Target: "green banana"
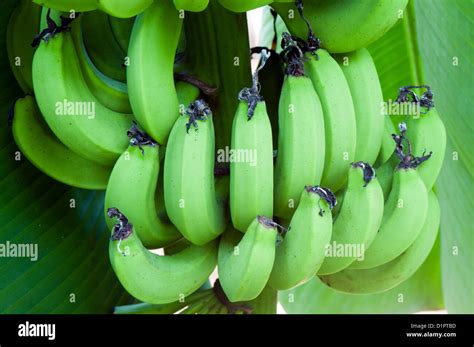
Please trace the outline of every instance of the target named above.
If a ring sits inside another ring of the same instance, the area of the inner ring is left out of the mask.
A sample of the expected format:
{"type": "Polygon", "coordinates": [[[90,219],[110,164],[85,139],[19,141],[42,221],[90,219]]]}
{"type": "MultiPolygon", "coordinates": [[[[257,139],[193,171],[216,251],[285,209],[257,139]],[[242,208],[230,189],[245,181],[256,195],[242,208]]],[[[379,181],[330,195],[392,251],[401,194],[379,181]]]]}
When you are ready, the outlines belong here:
{"type": "Polygon", "coordinates": [[[97,11],[92,11],[81,15],[82,38],[88,55],[94,65],[101,72],[110,78],[117,81],[126,82],[126,69],[124,65],[126,62],[126,51],[123,51],[114,36],[107,14],[97,11]]]}
{"type": "Polygon", "coordinates": [[[391,135],[397,133],[396,128],[394,124],[388,115],[384,115],[384,131],[382,137],[382,142],[378,156],[376,161],[375,166],[378,167],[382,166],[393,154],[395,149],[395,145],[391,135]]]}
{"type": "Polygon", "coordinates": [[[209,3],[209,0],[173,0],[175,6],[177,10],[181,10],[193,12],[199,12],[204,11],[207,7],[209,3]]]}
{"type": "Polygon", "coordinates": [[[73,12],[84,12],[93,11],[98,9],[112,16],[122,18],[127,18],[135,16],[143,11],[152,4],[153,0],[132,0],[134,1],[126,0],[33,0],[33,2],[40,5],[65,12],[75,11],[73,12]]]}
{"type": "Polygon", "coordinates": [[[424,184],[417,170],[412,168],[397,168],[393,175],[393,181],[391,191],[385,204],[383,217],[380,229],[370,246],[365,252],[363,260],[354,262],[348,267],[352,269],[366,269],[373,268],[386,263],[394,259],[404,252],[414,241],[419,234],[423,226],[428,210],[428,195],[424,184]]]}
{"type": "MultiPolygon", "coordinates": [[[[116,162],[109,179],[105,197],[105,207],[113,206],[117,208],[134,222],[134,228],[143,245],[147,248],[161,248],[182,237],[173,225],[163,222],[157,214],[155,203],[155,196],[160,168],[159,153],[159,146],[148,138],[134,126],[130,131],[131,144],[116,162]]],[[[108,220],[109,229],[113,224],[112,220],[108,220]]]]}
{"type": "Polygon", "coordinates": [[[80,17],[72,26],[72,33],[82,72],[88,86],[98,101],[111,110],[122,113],[132,113],[128,95],[127,85],[123,82],[117,81],[103,74],[93,63],[88,54],[84,44],[80,25],[81,19],[80,17]]]}
{"type": "Polygon", "coordinates": [[[123,287],[134,297],[144,302],[152,304],[162,304],[174,302],[193,293],[206,281],[216,265],[217,257],[217,242],[214,241],[202,246],[191,246],[176,254],[168,256],[162,256],[149,252],[142,244],[132,224],[117,209],[109,208],[108,213],[109,217],[118,217],[118,223],[114,226],[109,244],[109,256],[112,267],[123,287]]]}
{"type": "Polygon", "coordinates": [[[248,116],[249,106],[246,101],[240,101],[235,115],[232,130],[232,140],[231,151],[236,155],[236,159],[230,161],[230,208],[232,221],[235,229],[244,232],[257,215],[273,216],[273,150],[271,126],[264,101],[258,102],[252,116],[248,116]],[[239,153],[245,156],[241,161],[239,153]]]}
{"type": "Polygon", "coordinates": [[[312,81],[315,90],[321,101],[324,117],[324,122],[326,147],[324,170],[321,182],[322,185],[331,189],[335,192],[342,188],[346,181],[349,168],[348,164],[354,161],[354,157],[356,146],[356,121],[353,101],[349,86],[342,70],[337,63],[330,55],[327,51],[320,49],[317,52],[319,59],[309,56],[305,66],[305,70],[312,81]]]}
{"type": "Polygon", "coordinates": [[[128,52],[129,43],[134,22],[135,22],[135,18],[128,18],[126,19],[109,16],[108,18],[110,27],[114,36],[120,47],[124,52],[128,52]]]}
{"type": "Polygon", "coordinates": [[[101,104],[90,91],[83,77],[71,34],[67,32],[60,32],[46,42],[42,42],[36,51],[33,61],[33,82],[37,101],[40,109],[46,121],[59,140],[79,155],[103,165],[112,164],[123,153],[127,146],[127,139],[125,135],[131,123],[131,115],[119,113],[110,110],[101,104]]]}
{"type": "Polygon", "coordinates": [[[250,0],[252,1],[246,0],[219,0],[220,5],[229,10],[235,12],[244,12],[252,10],[256,8],[271,4],[274,0],[250,0]]]}
{"type": "Polygon", "coordinates": [[[191,84],[186,82],[181,81],[177,81],[175,86],[180,108],[181,110],[185,110],[188,105],[199,98],[200,94],[200,89],[191,84]]]}
{"type": "Polygon", "coordinates": [[[149,135],[161,145],[165,144],[179,113],[179,102],[176,92],[173,74],[175,52],[179,42],[183,21],[178,12],[170,1],[155,1],[146,11],[138,16],[133,27],[129,48],[129,55],[130,63],[127,68],[127,80],[131,105],[138,123],[142,126],[149,135]]]}
{"type": "Polygon", "coordinates": [[[177,119],[170,135],[166,151],[164,173],[164,189],[165,205],[169,218],[186,239],[197,245],[202,245],[216,238],[224,231],[226,224],[225,203],[216,199],[216,190],[213,173],[215,158],[215,146],[214,129],[211,111],[201,99],[190,105],[184,114],[177,119]]]}
{"type": "Polygon", "coordinates": [[[446,129],[435,107],[425,114],[419,117],[409,117],[406,121],[407,130],[406,137],[410,140],[412,148],[413,155],[421,155],[427,150],[432,152],[430,160],[419,167],[418,172],[425,184],[428,191],[432,189],[441,169],[445,155],[447,138],[446,135],[446,129]]]}
{"type": "Polygon", "coordinates": [[[279,103],[279,131],[278,154],[275,167],[274,214],[279,217],[289,219],[297,206],[301,195],[301,190],[304,186],[316,184],[320,182],[323,171],[325,156],[325,136],[324,132],[325,126],[323,111],[318,95],[314,90],[310,79],[304,76],[298,76],[286,75],[283,85],[279,103]]]}
{"type": "Polygon", "coordinates": [[[16,80],[25,94],[33,94],[32,71],[32,65],[34,50],[31,46],[31,42],[34,36],[38,33],[41,13],[41,7],[33,3],[29,0],[22,0],[13,12],[8,23],[6,39],[7,50],[10,66],[16,80]]]}
{"type": "Polygon", "coordinates": [[[398,285],[411,277],[427,258],[436,240],[440,222],[440,209],[438,200],[434,192],[429,193],[428,213],[421,231],[411,246],[402,254],[393,260],[383,265],[371,269],[361,270],[353,270],[347,269],[335,274],[321,277],[321,281],[333,289],[344,292],[355,294],[372,294],[386,291],[398,285]]]}
{"type": "MultiPolygon", "coordinates": [[[[367,46],[384,35],[399,19],[403,18],[403,12],[409,0],[366,0],[362,1],[346,0],[315,0],[304,2],[304,15],[309,21],[316,35],[321,41],[323,47],[332,53],[342,53],[355,51],[367,46]]],[[[272,7],[279,13],[292,34],[305,39],[307,35],[307,24],[297,16],[297,8],[294,0],[293,3],[283,4],[272,3],[272,7]]]]}
{"type": "Polygon", "coordinates": [[[384,206],[384,199],[382,190],[377,180],[374,176],[375,172],[368,163],[359,162],[351,164],[349,172],[348,182],[343,199],[343,203],[340,211],[334,222],[332,236],[331,240],[328,246],[332,251],[330,255],[326,253],[326,257],[317,274],[322,275],[335,273],[345,268],[355,261],[359,255],[356,251],[358,248],[362,253],[368,248],[376,236],[382,221],[384,206]],[[343,254],[338,254],[338,246],[343,252],[343,254]]]}
{"type": "Polygon", "coordinates": [[[384,118],[381,112],[383,100],[382,92],[376,68],[368,50],[364,48],[351,53],[336,55],[335,58],[339,64],[345,76],[350,89],[354,105],[356,124],[356,146],[354,158],[355,161],[364,161],[373,166],[381,147],[384,128],[384,118]]]}
{"type": "Polygon", "coordinates": [[[229,227],[220,239],[218,255],[218,270],[219,280],[226,295],[231,302],[246,301],[256,298],[262,291],[266,285],[273,267],[275,256],[275,247],[277,235],[277,230],[276,225],[271,219],[260,216],[253,220],[243,236],[241,233],[229,227]]]}
{"type": "Polygon", "coordinates": [[[306,186],[301,196],[300,203],[291,220],[289,228],[282,242],[277,248],[274,266],[269,281],[269,285],[273,288],[279,290],[284,290],[292,288],[309,280],[317,273],[324,260],[325,254],[325,247],[330,241],[333,227],[331,209],[336,203],[334,195],[330,191],[317,186],[306,186]],[[327,200],[328,195],[332,198],[327,200]]]}
{"type": "Polygon", "coordinates": [[[32,96],[28,96],[15,102],[14,111],[13,126],[12,128],[15,141],[23,154],[40,170],[49,176],[62,183],[72,186],[85,189],[101,190],[106,188],[111,168],[103,166],[83,158],[70,150],[58,140],[45,123],[37,106],[35,100],[32,96]]]}

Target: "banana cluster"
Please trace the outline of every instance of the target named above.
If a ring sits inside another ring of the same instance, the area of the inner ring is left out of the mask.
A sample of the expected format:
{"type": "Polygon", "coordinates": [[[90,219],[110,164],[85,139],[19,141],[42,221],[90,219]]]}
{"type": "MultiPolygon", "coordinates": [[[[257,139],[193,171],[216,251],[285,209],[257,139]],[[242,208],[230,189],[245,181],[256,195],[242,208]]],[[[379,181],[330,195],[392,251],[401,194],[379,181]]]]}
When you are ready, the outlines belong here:
{"type": "Polygon", "coordinates": [[[303,10],[302,1],[251,1],[219,0],[222,6],[238,13],[271,3],[292,31],[283,35],[281,54],[267,55],[264,49],[250,87],[242,86],[232,124],[231,142],[228,149],[216,148],[215,117],[208,102],[217,103],[203,91],[203,82],[188,78],[186,82],[176,79],[176,52],[183,46],[183,11],[202,12],[208,5],[208,0],[106,0],[23,0],[10,19],[7,35],[8,53],[15,77],[27,96],[15,102],[12,121],[13,136],[20,150],[37,168],[60,182],[79,188],[105,190],[105,218],[111,233],[109,249],[110,262],[123,287],[138,300],[185,313],[251,313],[246,303],[258,298],[267,287],[283,291],[302,284],[317,276],[332,289],[355,294],[384,292],[409,278],[422,265],[436,240],[440,219],[440,208],[433,187],[442,165],[446,143],[445,128],[432,102],[430,89],[420,98],[412,90],[418,86],[401,88],[398,102],[423,107],[426,112],[417,118],[407,113],[391,118],[380,113],[383,100],[379,77],[367,46],[394,24],[394,9],[404,8],[407,0],[381,2],[333,1],[327,7],[311,1],[303,10]],[[212,289],[201,289],[216,268],[219,279],[212,289]],[[300,11],[301,18],[287,19],[287,10],[300,11]],[[323,45],[312,30],[313,20],[323,45]],[[29,45],[35,35],[35,52],[29,45]],[[358,12],[370,13],[370,17],[357,16],[358,12]],[[87,13],[70,16],[71,10],[87,13]],[[331,29],[336,25],[344,30],[331,29]]]}

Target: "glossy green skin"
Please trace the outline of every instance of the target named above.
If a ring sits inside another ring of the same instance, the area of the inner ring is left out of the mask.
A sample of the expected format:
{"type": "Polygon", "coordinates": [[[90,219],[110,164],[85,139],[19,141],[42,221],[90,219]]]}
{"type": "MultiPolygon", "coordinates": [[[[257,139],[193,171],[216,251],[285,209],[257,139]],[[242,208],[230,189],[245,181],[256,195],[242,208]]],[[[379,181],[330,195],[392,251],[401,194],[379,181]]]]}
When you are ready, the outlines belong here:
{"type": "Polygon", "coordinates": [[[382,110],[383,96],[376,68],[368,50],[364,48],[347,54],[342,54],[334,56],[343,72],[349,86],[354,106],[356,122],[356,145],[354,161],[363,161],[373,165],[378,155],[382,142],[382,138],[384,130],[384,117],[381,111],[382,110]]]}
{"type": "Polygon", "coordinates": [[[125,18],[129,18],[135,16],[143,11],[152,4],[153,0],[132,0],[134,1],[126,0],[34,0],[32,1],[40,5],[65,12],[75,11],[76,12],[86,12],[99,9],[114,17],[125,18]]]}
{"type": "MultiPolygon", "coordinates": [[[[308,18],[317,37],[321,39],[323,47],[332,53],[342,53],[355,51],[367,46],[381,37],[399,20],[400,11],[404,10],[409,0],[366,0],[362,1],[346,0],[313,0],[304,2],[305,17],[308,18]]],[[[308,28],[299,16],[295,4],[281,4],[273,3],[272,7],[280,14],[292,34],[306,39],[308,35],[308,28]]]]}
{"type": "Polygon", "coordinates": [[[82,157],[73,152],[57,139],[48,127],[43,118],[32,96],[26,96],[15,103],[13,124],[12,129],[14,138],[16,143],[20,149],[22,154],[26,156],[30,162],[43,172],[54,179],[65,184],[79,188],[86,189],[101,190],[106,188],[111,168],[97,164],[82,157]]]}
{"type": "Polygon", "coordinates": [[[109,165],[114,163],[127,147],[128,141],[126,134],[132,122],[132,116],[112,111],[101,104],[89,89],[83,76],[71,33],[63,32],[56,35],[47,42],[42,42],[36,51],[33,61],[33,82],[38,105],[48,125],[59,140],[72,150],[85,158],[103,165],[109,165]],[[67,108],[68,114],[59,116],[57,112],[57,102],[64,103],[65,99],[72,106],[82,105],[86,102],[88,107],[94,105],[96,114],[91,116],[83,111],[79,114],[72,110],[72,115],[67,108]]]}
{"type": "Polygon", "coordinates": [[[172,129],[166,151],[164,173],[164,194],[166,210],[170,219],[184,237],[194,244],[202,245],[216,238],[224,231],[226,226],[225,209],[225,204],[216,200],[216,191],[214,179],[215,143],[214,127],[211,116],[203,121],[197,121],[198,128],[191,127],[187,133],[186,128],[189,118],[188,116],[180,116],[172,129]]]}
{"type": "Polygon", "coordinates": [[[287,76],[284,82],[279,103],[279,134],[278,153],[275,170],[274,213],[277,217],[290,219],[298,205],[302,189],[306,186],[313,186],[320,183],[325,161],[325,125],[322,107],[317,94],[312,87],[311,80],[306,77],[287,76]]]}
{"type": "MultiPolygon", "coordinates": [[[[376,236],[382,221],[384,206],[384,199],[382,190],[376,178],[372,179],[364,188],[365,182],[363,176],[363,170],[358,167],[351,167],[349,174],[348,185],[345,192],[341,209],[334,223],[333,228],[332,237],[330,243],[332,247],[334,242],[338,245],[363,245],[366,251],[376,236]]],[[[336,257],[326,257],[323,264],[319,270],[318,275],[335,273],[342,270],[347,267],[356,260],[355,256],[336,257]]]]}
{"type": "Polygon", "coordinates": [[[412,276],[427,258],[436,240],[439,228],[440,218],[440,208],[438,200],[434,192],[429,192],[429,201],[428,212],[421,231],[416,239],[413,243],[404,253],[393,260],[383,265],[371,269],[361,270],[355,270],[347,269],[335,274],[320,277],[323,283],[335,290],[353,294],[370,294],[383,292],[395,287],[412,276]]]}
{"type": "Polygon", "coordinates": [[[326,148],[324,170],[321,182],[322,186],[329,187],[334,193],[343,187],[346,181],[350,163],[354,161],[354,157],[356,148],[356,120],[354,106],[349,85],[340,67],[327,51],[318,49],[319,61],[312,57],[308,57],[308,61],[305,64],[305,71],[312,81],[314,88],[320,99],[324,115],[324,123],[326,144],[326,148]]]}
{"type": "Polygon", "coordinates": [[[258,103],[253,116],[249,121],[247,102],[240,102],[234,118],[232,133],[232,140],[231,149],[246,151],[254,156],[254,163],[247,161],[239,162],[231,161],[230,166],[230,208],[232,221],[235,229],[245,232],[256,215],[273,216],[273,151],[271,125],[266,111],[265,102],[258,103]]]}
{"type": "Polygon", "coordinates": [[[33,2],[42,6],[61,11],[66,12],[73,10],[76,12],[82,12],[91,11],[97,9],[97,0],[33,0],[33,2]]]}
{"type": "Polygon", "coordinates": [[[207,7],[209,3],[209,0],[173,0],[175,7],[179,10],[183,10],[193,12],[199,12],[204,11],[207,7]]]}
{"type": "MultiPolygon", "coordinates": [[[[155,204],[155,196],[160,168],[159,155],[159,148],[156,144],[155,146],[142,146],[144,152],[137,146],[130,146],[120,157],[117,161],[111,173],[106,192],[105,199],[105,212],[107,216],[107,209],[112,207],[117,208],[123,213],[133,222],[135,230],[143,245],[147,248],[159,248],[167,245],[182,237],[173,225],[165,223],[158,217],[155,204]]],[[[109,218],[106,218],[109,228],[113,227],[114,221],[109,218]]]]}
{"type": "Polygon", "coordinates": [[[272,270],[275,259],[275,247],[277,232],[276,227],[269,227],[261,224],[256,217],[242,237],[241,233],[230,228],[224,233],[220,240],[218,256],[218,269],[219,279],[223,289],[230,301],[234,302],[251,300],[256,298],[264,289],[272,270]]]}
{"type": "Polygon", "coordinates": [[[162,256],[149,252],[142,244],[135,231],[133,229],[131,235],[120,241],[110,240],[109,245],[109,258],[114,271],[124,288],[133,296],[141,301],[152,304],[163,304],[178,301],[181,297],[190,295],[203,285],[216,266],[217,258],[217,242],[213,241],[203,246],[190,246],[177,254],[162,256]]]}
{"type": "Polygon", "coordinates": [[[384,131],[382,137],[382,142],[380,150],[374,167],[379,167],[385,163],[391,157],[395,150],[395,143],[391,135],[394,134],[398,134],[398,130],[397,130],[389,116],[385,114],[384,119],[384,131]]]}
{"type": "Polygon", "coordinates": [[[381,226],[377,235],[365,254],[364,260],[352,263],[348,268],[355,269],[367,269],[376,267],[384,264],[396,258],[405,251],[415,240],[421,231],[428,211],[428,194],[424,184],[416,169],[400,169],[394,172],[392,187],[388,199],[385,204],[383,217],[381,226]]]}
{"type": "Polygon", "coordinates": [[[222,6],[231,11],[236,12],[244,12],[249,11],[256,8],[271,4],[274,0],[254,0],[248,1],[250,0],[219,0],[219,2],[222,6]]]}
{"type": "Polygon", "coordinates": [[[173,73],[174,66],[175,52],[179,42],[183,20],[171,1],[156,1],[143,13],[137,16],[132,32],[129,47],[130,64],[127,68],[127,81],[131,105],[138,123],[161,145],[165,145],[171,130],[179,114],[179,102],[176,91],[173,73]],[[168,25],[162,25],[165,21],[168,25]]]}
{"type": "Polygon", "coordinates": [[[301,196],[300,203],[291,220],[289,228],[282,242],[277,247],[275,262],[269,281],[269,285],[273,288],[279,290],[284,290],[292,288],[309,280],[317,273],[324,260],[325,254],[325,248],[331,239],[332,229],[332,215],[327,203],[317,193],[307,192],[305,188],[301,196]],[[324,210],[323,216],[319,216],[320,208],[324,210]]]}
{"type": "Polygon", "coordinates": [[[31,46],[32,39],[39,31],[39,26],[41,11],[41,7],[34,4],[29,0],[23,0],[17,8],[13,12],[8,23],[6,41],[9,63],[16,80],[22,89],[27,94],[33,94],[32,71],[32,65],[34,50],[31,46]],[[16,60],[18,58],[20,59],[19,64],[16,60]]]}

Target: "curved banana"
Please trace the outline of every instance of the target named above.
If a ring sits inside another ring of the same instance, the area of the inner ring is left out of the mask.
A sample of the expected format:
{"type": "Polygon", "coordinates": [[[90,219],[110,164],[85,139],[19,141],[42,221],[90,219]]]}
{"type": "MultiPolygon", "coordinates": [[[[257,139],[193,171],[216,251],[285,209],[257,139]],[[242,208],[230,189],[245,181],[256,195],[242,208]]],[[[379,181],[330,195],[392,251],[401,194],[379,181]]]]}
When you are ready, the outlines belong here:
{"type": "Polygon", "coordinates": [[[128,143],[126,133],[131,123],[131,115],[114,112],[102,105],[90,91],[83,77],[71,34],[67,32],[61,32],[48,40],[48,42],[42,41],[35,54],[33,62],[33,82],[38,105],[46,121],[59,140],[76,153],[88,159],[103,165],[113,164],[126,148],[128,143]]]}
{"type": "Polygon", "coordinates": [[[203,246],[191,246],[176,254],[168,256],[162,256],[149,252],[142,244],[132,224],[116,209],[110,208],[108,212],[110,217],[118,216],[119,222],[114,226],[109,244],[109,256],[112,267],[123,287],[134,297],[144,302],[152,304],[163,304],[177,301],[191,294],[204,284],[215,267],[217,260],[217,242],[213,241],[203,246]]]}
{"type": "Polygon", "coordinates": [[[54,179],[65,184],[79,188],[86,189],[101,190],[106,188],[111,168],[103,166],[83,158],[70,150],[58,140],[45,123],[33,97],[27,96],[17,101],[14,107],[14,115],[12,128],[15,141],[23,154],[40,170],[54,179]]]}
{"type": "Polygon", "coordinates": [[[381,226],[375,238],[365,253],[363,261],[357,261],[352,263],[348,268],[355,269],[366,269],[373,268],[386,263],[394,259],[404,252],[415,240],[419,234],[423,226],[428,210],[428,195],[424,184],[416,169],[408,168],[397,168],[393,176],[393,181],[391,191],[385,204],[383,217],[381,226]]]}
{"type": "MultiPolygon", "coordinates": [[[[322,46],[332,53],[342,53],[355,51],[367,46],[384,35],[399,19],[403,18],[403,12],[409,0],[366,0],[362,1],[346,0],[317,0],[304,2],[304,15],[309,21],[317,37],[321,39],[322,46]]],[[[292,4],[281,4],[273,3],[272,7],[279,13],[292,34],[305,39],[307,35],[307,27],[305,23],[297,14],[297,10],[294,0],[292,4]]]]}
{"type": "Polygon", "coordinates": [[[289,289],[306,282],[316,274],[324,260],[326,246],[330,241],[333,227],[331,210],[336,203],[335,196],[329,190],[316,186],[306,186],[301,196],[300,203],[291,220],[289,228],[282,242],[277,248],[274,266],[269,281],[269,285],[273,288],[279,290],[284,290],[289,289]]]}
{"type": "Polygon", "coordinates": [[[108,18],[111,30],[114,36],[120,47],[124,52],[128,52],[129,43],[134,22],[135,22],[135,18],[128,18],[126,19],[109,16],[108,18]]]}
{"type": "Polygon", "coordinates": [[[177,10],[183,10],[193,12],[199,12],[204,11],[207,7],[209,3],[209,0],[173,0],[175,6],[177,10]]]}
{"type": "Polygon", "coordinates": [[[88,86],[98,101],[111,110],[122,113],[132,113],[128,95],[127,85],[123,82],[112,79],[101,72],[94,64],[90,58],[84,44],[80,25],[81,19],[80,17],[72,26],[72,33],[82,72],[88,86]]]}
{"type": "Polygon", "coordinates": [[[160,144],[164,145],[179,114],[179,102],[176,92],[173,73],[175,52],[178,45],[183,21],[171,1],[155,1],[146,11],[138,16],[133,27],[129,47],[129,53],[130,63],[127,68],[127,80],[131,105],[138,123],[144,128],[146,132],[160,144]]]}
{"type": "Polygon", "coordinates": [[[220,240],[218,255],[218,270],[219,280],[226,295],[231,302],[248,301],[257,297],[262,291],[267,283],[269,277],[272,270],[275,258],[275,249],[277,234],[276,224],[270,219],[265,217],[259,216],[252,221],[244,235],[230,227],[222,236],[220,240]]]}
{"type": "Polygon", "coordinates": [[[354,294],[370,294],[383,292],[395,287],[409,278],[414,274],[427,258],[436,240],[440,222],[440,209],[438,199],[434,193],[430,191],[428,212],[421,231],[413,243],[404,253],[393,260],[383,265],[371,269],[361,270],[353,270],[347,269],[335,274],[320,277],[323,283],[336,290],[354,294]]]}
{"type": "Polygon", "coordinates": [[[214,129],[211,111],[201,99],[191,104],[183,115],[177,119],[170,135],[166,150],[164,173],[164,191],[165,205],[169,218],[186,239],[197,245],[202,245],[218,237],[224,230],[226,226],[225,204],[216,200],[216,189],[214,180],[215,144],[214,129]]]}
{"type": "Polygon", "coordinates": [[[93,11],[99,9],[104,12],[115,17],[123,18],[127,18],[135,16],[143,11],[152,4],[153,0],[75,0],[33,0],[33,2],[43,6],[58,10],[65,12],[75,11],[76,12],[84,12],[93,11]]]}
{"type": "Polygon", "coordinates": [[[22,0],[12,13],[7,28],[6,42],[8,57],[11,69],[17,81],[24,93],[33,94],[32,71],[32,64],[34,52],[31,42],[39,30],[39,26],[41,13],[41,7],[33,3],[29,0],[22,0]]]}
{"type": "Polygon", "coordinates": [[[351,164],[349,172],[348,183],[346,188],[341,209],[335,220],[332,231],[332,237],[328,246],[332,253],[327,253],[324,261],[317,274],[322,275],[335,273],[345,268],[355,261],[358,256],[368,248],[376,236],[382,221],[384,206],[384,198],[382,190],[375,176],[375,172],[368,163],[359,162],[351,164]]]}
{"type": "Polygon", "coordinates": [[[232,221],[235,229],[245,232],[257,215],[273,216],[273,150],[271,125],[266,110],[265,102],[260,100],[257,104],[252,117],[248,116],[249,106],[247,102],[241,101],[238,106],[234,119],[232,129],[231,150],[235,157],[230,163],[230,208],[232,221]]]}
{"type": "Polygon", "coordinates": [[[319,96],[314,90],[310,79],[305,76],[296,76],[286,75],[283,85],[279,103],[279,125],[278,154],[275,167],[274,214],[279,217],[289,219],[298,205],[302,188],[308,185],[314,185],[320,182],[323,171],[325,158],[325,122],[319,96]]]}
{"type": "Polygon", "coordinates": [[[346,181],[349,168],[348,164],[354,161],[354,157],[356,146],[356,121],[353,101],[348,83],[341,69],[335,60],[331,57],[327,51],[320,49],[317,52],[319,61],[310,55],[305,65],[305,70],[312,81],[315,89],[321,101],[324,116],[324,120],[326,147],[324,170],[321,182],[322,185],[331,189],[335,192],[342,188],[346,181]]]}
{"type": "Polygon", "coordinates": [[[117,81],[126,82],[126,70],[125,65],[127,52],[122,50],[113,33],[110,24],[108,15],[99,11],[94,11],[85,13],[80,16],[82,38],[88,55],[94,65],[101,72],[110,78],[117,81]]]}
{"type": "Polygon", "coordinates": [[[369,52],[365,47],[360,50],[346,54],[335,55],[335,57],[345,76],[350,89],[354,106],[356,123],[356,146],[354,158],[355,161],[363,161],[373,165],[378,155],[382,142],[382,138],[384,130],[384,117],[381,112],[383,100],[382,90],[375,65],[369,52]]]}
{"type": "MultiPolygon", "coordinates": [[[[129,133],[131,138],[130,145],[117,161],[110,176],[105,197],[105,207],[115,206],[134,222],[134,227],[140,240],[146,248],[161,248],[182,237],[175,227],[161,220],[157,214],[155,202],[155,197],[160,169],[159,146],[151,140],[134,126],[129,133]]],[[[108,223],[109,228],[114,224],[109,218],[108,223]]]]}
{"type": "Polygon", "coordinates": [[[406,136],[410,141],[413,155],[421,155],[426,151],[432,152],[430,160],[419,167],[418,172],[425,184],[428,191],[432,189],[438,176],[442,166],[445,154],[447,140],[445,127],[436,109],[432,108],[427,114],[422,115],[418,118],[410,117],[406,120],[407,131],[406,136]]]}

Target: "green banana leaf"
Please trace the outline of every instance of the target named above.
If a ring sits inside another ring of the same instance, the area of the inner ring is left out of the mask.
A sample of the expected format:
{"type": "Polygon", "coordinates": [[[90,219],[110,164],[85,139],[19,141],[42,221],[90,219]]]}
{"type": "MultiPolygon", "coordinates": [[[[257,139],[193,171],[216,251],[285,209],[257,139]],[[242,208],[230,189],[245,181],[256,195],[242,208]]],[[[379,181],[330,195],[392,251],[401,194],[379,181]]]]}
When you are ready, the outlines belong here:
{"type": "Polygon", "coordinates": [[[18,0],[3,0],[0,16],[0,68],[2,72],[0,86],[0,245],[28,244],[37,245],[38,259],[0,256],[0,313],[101,313],[112,312],[114,306],[119,303],[128,303],[130,299],[117,280],[108,260],[108,241],[109,233],[104,223],[103,204],[103,193],[73,189],[58,183],[42,174],[21,155],[21,160],[15,160],[18,150],[12,139],[11,130],[7,123],[8,110],[16,99],[22,95],[12,75],[8,61],[5,42],[8,19],[18,0]]]}
{"type": "Polygon", "coordinates": [[[474,237],[471,218],[474,205],[473,191],[472,187],[474,167],[474,157],[471,150],[474,146],[472,112],[474,108],[474,101],[472,97],[473,85],[472,72],[474,68],[473,34],[474,2],[466,0],[419,0],[415,2],[416,18],[416,25],[424,30],[418,30],[417,35],[427,83],[433,88],[435,94],[434,99],[447,131],[448,140],[446,156],[436,186],[441,206],[441,259],[443,291],[447,309],[449,313],[474,313],[474,237]]]}
{"type": "MultiPolygon", "coordinates": [[[[304,285],[292,290],[280,293],[279,299],[282,305],[288,313],[410,313],[425,310],[433,310],[443,308],[441,282],[439,241],[437,242],[428,258],[423,265],[410,279],[389,291],[384,293],[369,295],[353,295],[341,293],[327,287],[317,278],[304,285]],[[399,302],[401,293],[403,296],[403,302],[399,302]]],[[[423,79],[423,68],[418,49],[417,32],[425,30],[421,25],[417,30],[415,20],[414,1],[411,0],[403,16],[395,26],[382,38],[368,47],[373,57],[382,86],[384,99],[396,99],[399,87],[412,84],[419,84],[423,79]]]]}

